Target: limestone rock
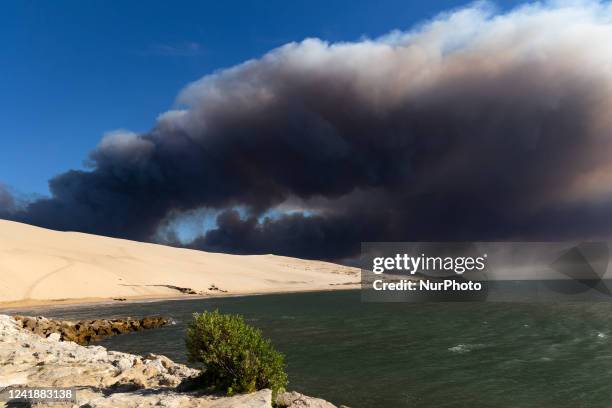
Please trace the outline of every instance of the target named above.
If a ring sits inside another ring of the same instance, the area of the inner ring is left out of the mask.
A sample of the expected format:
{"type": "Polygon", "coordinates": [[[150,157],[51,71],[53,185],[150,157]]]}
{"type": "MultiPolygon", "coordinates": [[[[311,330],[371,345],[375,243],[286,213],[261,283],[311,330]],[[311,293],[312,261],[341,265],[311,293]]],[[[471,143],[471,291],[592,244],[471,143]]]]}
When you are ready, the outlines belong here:
{"type": "Polygon", "coordinates": [[[31,386],[72,386],[95,387],[102,389],[123,387],[132,389],[162,387],[175,387],[184,380],[198,375],[199,371],[174,362],[163,356],[151,355],[146,358],[125,353],[111,352],[100,346],[81,346],[71,341],[58,341],[57,336],[41,337],[30,332],[30,328],[22,329],[21,324],[7,316],[0,315],[0,385],[4,386],[20,384],[31,386]]]}
{"type": "Polygon", "coordinates": [[[61,335],[60,334],[56,332],[57,333],[52,333],[48,335],[48,338],[53,341],[60,341],[61,337],[61,335]]]}
{"type": "Polygon", "coordinates": [[[284,408],[337,408],[336,406],[322,399],[315,398],[304,395],[294,391],[295,392],[285,392],[278,395],[276,401],[277,405],[284,408]]]}
{"type": "Polygon", "coordinates": [[[222,397],[205,395],[187,394],[178,394],[174,392],[166,390],[158,391],[143,390],[129,393],[115,393],[105,396],[100,393],[95,393],[89,392],[80,394],[83,397],[78,397],[79,406],[83,408],[110,408],[123,407],[127,408],[154,407],[181,408],[271,408],[271,390],[262,390],[254,393],[229,397],[222,397]]]}
{"type": "MultiPolygon", "coordinates": [[[[42,318],[18,321],[6,315],[0,315],[0,389],[10,386],[49,387],[72,387],[76,389],[77,403],[74,407],[87,408],[133,407],[204,408],[272,408],[272,394],[270,390],[263,390],[249,394],[230,397],[215,395],[205,395],[195,392],[179,392],[179,385],[199,375],[199,371],[177,363],[162,355],[149,354],[144,357],[115,351],[109,351],[99,346],[83,346],[71,341],[61,341],[57,335],[41,335],[35,334],[36,327],[41,327],[42,318]]],[[[279,397],[287,407],[335,408],[332,404],[296,393],[283,393],[279,397]]],[[[63,322],[53,327],[62,327],[63,322]]]]}

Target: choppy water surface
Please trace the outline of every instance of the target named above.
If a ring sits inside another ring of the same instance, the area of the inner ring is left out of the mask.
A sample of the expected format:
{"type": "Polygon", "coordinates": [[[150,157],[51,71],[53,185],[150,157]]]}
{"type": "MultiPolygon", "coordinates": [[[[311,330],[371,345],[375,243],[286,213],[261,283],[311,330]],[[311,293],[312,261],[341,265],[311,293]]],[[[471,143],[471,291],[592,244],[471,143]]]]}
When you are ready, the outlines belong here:
{"type": "Polygon", "coordinates": [[[291,389],[356,408],[409,407],[612,407],[612,303],[560,303],[556,304],[476,303],[378,304],[361,303],[358,291],[293,294],[113,305],[31,312],[48,316],[74,319],[90,317],[135,316],[161,314],[174,318],[177,323],[164,328],[105,339],[100,344],[111,349],[140,354],[151,352],[166,355],[177,361],[185,362],[184,337],[185,325],[193,312],[213,309],[244,315],[248,322],[260,328],[286,356],[291,389]]]}

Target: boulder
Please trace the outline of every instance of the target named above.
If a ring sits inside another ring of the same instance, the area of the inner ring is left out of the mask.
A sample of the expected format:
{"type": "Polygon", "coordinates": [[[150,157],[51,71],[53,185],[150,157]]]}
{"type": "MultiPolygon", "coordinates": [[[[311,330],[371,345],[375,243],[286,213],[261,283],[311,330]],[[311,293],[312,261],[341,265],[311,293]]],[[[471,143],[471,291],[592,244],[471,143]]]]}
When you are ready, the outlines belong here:
{"type": "Polygon", "coordinates": [[[315,398],[304,395],[294,391],[292,392],[287,392],[281,393],[277,396],[276,401],[277,406],[285,408],[337,408],[336,406],[322,399],[315,398]]]}

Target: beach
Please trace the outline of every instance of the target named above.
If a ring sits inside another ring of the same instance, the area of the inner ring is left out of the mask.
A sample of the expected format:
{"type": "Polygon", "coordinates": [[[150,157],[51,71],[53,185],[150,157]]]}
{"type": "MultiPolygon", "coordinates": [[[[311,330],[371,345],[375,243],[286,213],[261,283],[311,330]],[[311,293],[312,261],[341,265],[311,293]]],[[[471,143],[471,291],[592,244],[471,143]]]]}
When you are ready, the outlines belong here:
{"type": "Polygon", "coordinates": [[[220,296],[227,296],[329,290],[356,289],[359,284],[359,270],[337,264],[272,255],[234,255],[201,251],[72,232],[61,232],[9,221],[0,220],[0,308],[12,308],[91,303],[220,296]]]}

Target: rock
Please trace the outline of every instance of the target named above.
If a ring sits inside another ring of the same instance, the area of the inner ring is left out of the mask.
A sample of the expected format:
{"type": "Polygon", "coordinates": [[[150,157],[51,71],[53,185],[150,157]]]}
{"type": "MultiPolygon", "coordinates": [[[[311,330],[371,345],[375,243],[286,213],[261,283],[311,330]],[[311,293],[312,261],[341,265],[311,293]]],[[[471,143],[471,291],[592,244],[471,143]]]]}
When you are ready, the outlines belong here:
{"type": "Polygon", "coordinates": [[[304,395],[294,391],[295,392],[288,392],[280,393],[277,397],[276,402],[279,407],[288,408],[337,408],[336,406],[322,399],[315,398],[304,395]]]}
{"type": "Polygon", "coordinates": [[[211,405],[210,408],[265,408],[272,407],[272,392],[268,388],[254,393],[243,395],[239,395],[225,399],[221,399],[211,405]]]}
{"type": "Polygon", "coordinates": [[[145,317],[145,318],[141,320],[140,324],[142,328],[147,329],[160,327],[168,323],[168,319],[167,319],[163,317],[145,317]]]}
{"type": "MultiPolygon", "coordinates": [[[[222,408],[272,408],[272,394],[270,390],[261,390],[254,393],[229,397],[214,395],[205,395],[195,392],[180,392],[182,384],[188,383],[199,375],[200,371],[174,362],[163,355],[149,354],[145,357],[114,351],[108,351],[102,346],[83,346],[71,341],[58,341],[58,333],[52,333],[45,337],[35,334],[32,329],[38,325],[44,333],[50,325],[46,319],[38,319],[32,324],[34,318],[17,320],[5,315],[0,315],[0,389],[11,386],[46,387],[73,387],[77,389],[77,403],[74,407],[87,408],[133,407],[222,408]]],[[[285,407],[335,408],[332,404],[320,399],[312,398],[293,392],[279,395],[278,401],[283,401],[285,407]]],[[[84,321],[73,325],[62,321],[57,327],[73,327],[77,334],[90,323],[84,321]]]]}
{"type": "Polygon", "coordinates": [[[184,380],[198,375],[199,371],[173,362],[162,356],[155,356],[144,363],[142,357],[124,353],[108,352],[104,347],[96,346],[83,347],[72,342],[57,341],[57,334],[44,338],[30,332],[29,328],[23,329],[21,324],[7,316],[0,315],[0,333],[4,333],[0,340],[0,377],[0,384],[7,386],[14,383],[28,384],[30,386],[83,386],[104,389],[116,386],[129,385],[133,388],[153,387],[175,387],[184,380]]]}
{"type": "Polygon", "coordinates": [[[169,391],[152,392],[145,390],[125,393],[115,393],[105,396],[100,393],[90,393],[80,394],[77,391],[79,406],[83,408],[111,408],[120,407],[125,408],[156,407],[179,408],[194,408],[198,407],[207,408],[271,408],[271,390],[262,390],[251,394],[228,397],[204,396],[189,394],[179,394],[169,391]]]}
{"type": "Polygon", "coordinates": [[[157,316],[146,317],[142,319],[134,319],[130,318],[120,319],[103,319],[73,322],[71,321],[60,321],[52,320],[41,317],[15,316],[14,318],[23,328],[43,337],[48,337],[52,334],[57,333],[62,341],[71,341],[83,345],[87,344],[105,337],[139,330],[157,328],[166,325],[171,321],[168,318],[157,316]]]}
{"type": "Polygon", "coordinates": [[[119,369],[122,373],[123,372],[131,368],[132,368],[133,364],[132,360],[127,358],[122,358],[118,360],[116,365],[119,369]]]}

